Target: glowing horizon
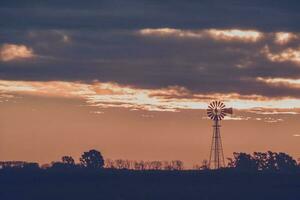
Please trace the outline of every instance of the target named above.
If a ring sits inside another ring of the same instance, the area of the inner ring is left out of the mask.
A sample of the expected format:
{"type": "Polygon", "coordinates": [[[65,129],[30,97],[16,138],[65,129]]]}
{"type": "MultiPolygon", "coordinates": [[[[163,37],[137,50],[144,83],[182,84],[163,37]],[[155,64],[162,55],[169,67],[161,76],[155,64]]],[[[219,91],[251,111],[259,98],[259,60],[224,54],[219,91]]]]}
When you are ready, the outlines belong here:
{"type": "MultiPolygon", "coordinates": [[[[28,81],[10,81],[0,80],[0,94],[11,95],[18,94],[50,97],[75,98],[83,99],[88,105],[105,108],[110,107],[121,107],[133,109],[138,109],[152,111],[169,111],[173,112],[182,109],[206,109],[208,103],[215,99],[219,99],[223,101],[229,106],[235,107],[237,109],[267,108],[280,109],[285,109],[300,108],[300,102],[298,99],[289,97],[275,98],[258,95],[242,95],[235,93],[224,94],[218,93],[207,94],[193,93],[185,88],[179,87],[173,87],[158,89],[141,89],[128,86],[124,86],[114,83],[107,83],[95,82],[91,84],[75,82],[53,81],[48,82],[28,81]]],[[[300,80],[278,79],[266,79],[258,78],[257,81],[265,82],[268,84],[289,84],[290,87],[300,87],[300,80]]]]}

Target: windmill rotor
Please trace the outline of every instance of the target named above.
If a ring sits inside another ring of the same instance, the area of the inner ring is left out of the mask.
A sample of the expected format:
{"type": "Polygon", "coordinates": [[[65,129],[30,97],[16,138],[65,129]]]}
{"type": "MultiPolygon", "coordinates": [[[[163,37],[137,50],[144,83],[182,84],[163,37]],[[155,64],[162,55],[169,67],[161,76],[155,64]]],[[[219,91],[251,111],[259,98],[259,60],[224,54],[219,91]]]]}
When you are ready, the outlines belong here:
{"type": "Polygon", "coordinates": [[[226,115],[227,114],[232,114],[232,108],[225,108],[225,104],[223,102],[219,101],[212,101],[209,105],[207,110],[207,114],[210,119],[219,121],[223,119],[226,115]]]}

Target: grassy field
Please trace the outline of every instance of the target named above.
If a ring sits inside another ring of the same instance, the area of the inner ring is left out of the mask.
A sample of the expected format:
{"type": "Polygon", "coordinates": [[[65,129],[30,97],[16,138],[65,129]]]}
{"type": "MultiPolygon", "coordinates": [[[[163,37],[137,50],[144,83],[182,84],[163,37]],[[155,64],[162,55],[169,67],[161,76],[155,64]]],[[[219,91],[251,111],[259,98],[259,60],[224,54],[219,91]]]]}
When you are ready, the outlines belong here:
{"type": "Polygon", "coordinates": [[[245,173],[230,171],[140,171],[114,170],[71,170],[65,171],[43,170],[35,171],[13,170],[0,172],[0,200],[39,199],[41,200],[76,199],[89,200],[87,199],[128,200],[157,200],[162,199],[167,200],[180,199],[184,200],[193,199],[197,200],[206,199],[225,199],[256,200],[261,199],[300,200],[300,174],[266,173],[245,173]]]}

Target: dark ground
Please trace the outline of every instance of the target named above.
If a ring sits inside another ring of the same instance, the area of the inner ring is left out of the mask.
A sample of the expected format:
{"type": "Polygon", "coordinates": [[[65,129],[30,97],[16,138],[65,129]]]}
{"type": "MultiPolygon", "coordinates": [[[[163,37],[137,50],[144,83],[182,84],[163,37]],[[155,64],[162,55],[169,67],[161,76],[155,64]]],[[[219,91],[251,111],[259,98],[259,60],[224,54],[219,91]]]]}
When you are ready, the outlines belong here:
{"type": "Polygon", "coordinates": [[[216,199],[231,200],[235,199],[242,200],[300,200],[300,173],[275,173],[257,172],[249,173],[232,171],[228,170],[224,171],[137,171],[115,170],[70,170],[66,171],[42,170],[33,171],[27,170],[0,170],[0,200],[21,200],[25,199],[36,200],[78,200],[100,199],[109,200],[175,200],[179,199],[186,200],[194,199],[201,200],[203,199],[208,200],[216,199]]]}

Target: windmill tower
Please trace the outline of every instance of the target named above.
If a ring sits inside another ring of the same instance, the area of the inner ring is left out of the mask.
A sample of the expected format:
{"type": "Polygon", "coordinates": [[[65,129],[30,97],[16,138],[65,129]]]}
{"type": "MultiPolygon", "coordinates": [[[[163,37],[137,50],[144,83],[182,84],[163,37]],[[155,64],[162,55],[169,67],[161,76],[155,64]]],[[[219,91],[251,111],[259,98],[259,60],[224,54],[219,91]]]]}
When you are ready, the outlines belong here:
{"type": "Polygon", "coordinates": [[[214,121],[213,128],[213,133],[211,146],[210,150],[209,167],[211,169],[218,169],[225,166],[224,156],[223,151],[221,138],[220,131],[220,126],[221,128],[220,122],[226,115],[227,114],[232,114],[233,112],[232,108],[225,108],[225,104],[220,101],[214,101],[210,103],[208,107],[207,112],[208,117],[214,121]]]}

